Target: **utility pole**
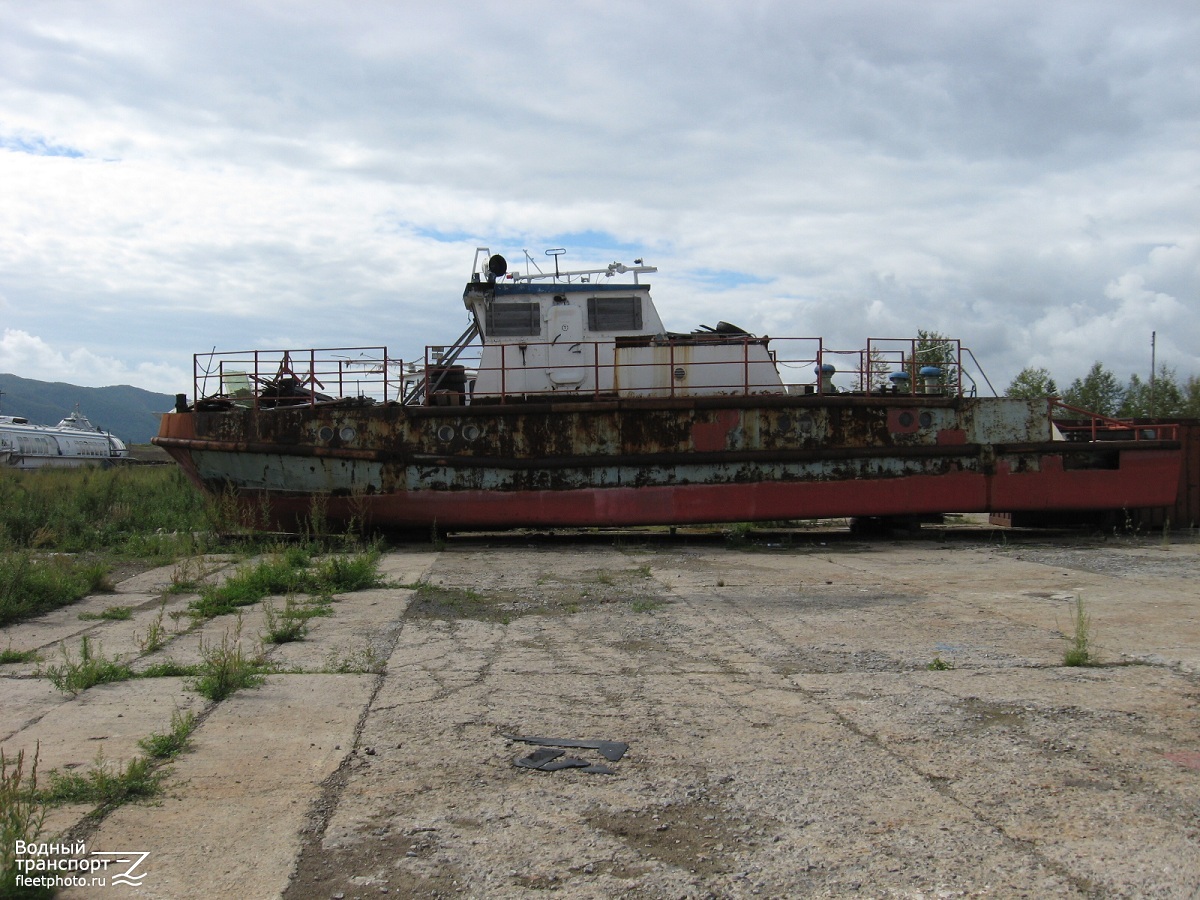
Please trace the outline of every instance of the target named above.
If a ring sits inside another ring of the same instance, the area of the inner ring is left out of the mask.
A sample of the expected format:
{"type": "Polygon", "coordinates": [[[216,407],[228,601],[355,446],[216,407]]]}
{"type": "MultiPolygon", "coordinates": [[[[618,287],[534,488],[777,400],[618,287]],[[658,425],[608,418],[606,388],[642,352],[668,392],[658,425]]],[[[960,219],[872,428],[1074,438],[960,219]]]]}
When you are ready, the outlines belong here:
{"type": "Polygon", "coordinates": [[[1155,418],[1156,414],[1155,393],[1156,344],[1156,331],[1152,331],[1151,345],[1152,353],[1150,378],[1149,382],[1150,400],[1150,414],[1151,418],[1155,418]]]}

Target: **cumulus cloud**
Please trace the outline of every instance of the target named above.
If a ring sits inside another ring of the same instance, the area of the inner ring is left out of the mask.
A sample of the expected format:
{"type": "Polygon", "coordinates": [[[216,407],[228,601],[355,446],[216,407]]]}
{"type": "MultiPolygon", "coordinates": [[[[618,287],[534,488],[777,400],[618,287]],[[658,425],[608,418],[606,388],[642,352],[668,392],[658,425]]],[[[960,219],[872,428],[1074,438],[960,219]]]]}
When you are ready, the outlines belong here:
{"type": "MultiPolygon", "coordinates": [[[[100,1],[83,4],[52,1],[29,8],[0,7],[0,278],[6,329],[41,337],[67,360],[89,353],[132,372],[188,371],[191,353],[217,347],[380,343],[407,358],[462,331],[461,285],[478,244],[516,258],[567,245],[574,266],[642,256],[661,267],[653,288],[671,328],[727,319],[761,333],[822,334],[835,346],[859,346],[866,337],[935,329],[971,344],[1001,386],[1024,365],[1045,365],[1065,384],[1099,358],[1122,374],[1141,363],[1141,332],[1160,331],[1160,350],[1181,372],[1200,371],[1196,227],[1200,146],[1200,10],[1185,2],[948,4],[926,0],[852,0],[836,4],[667,2],[562,4],[474,2],[453,5],[187,2],[152,7],[100,1]]],[[[52,354],[22,357],[29,378],[51,373],[52,354]]]]}
{"type": "Polygon", "coordinates": [[[118,385],[131,385],[163,393],[180,392],[180,386],[190,381],[190,375],[178,368],[154,363],[141,363],[133,367],[123,360],[99,356],[82,347],[76,347],[65,352],[52,346],[41,338],[22,331],[5,328],[0,339],[0,369],[7,373],[49,381],[64,382],[87,387],[100,387],[118,385]]]}

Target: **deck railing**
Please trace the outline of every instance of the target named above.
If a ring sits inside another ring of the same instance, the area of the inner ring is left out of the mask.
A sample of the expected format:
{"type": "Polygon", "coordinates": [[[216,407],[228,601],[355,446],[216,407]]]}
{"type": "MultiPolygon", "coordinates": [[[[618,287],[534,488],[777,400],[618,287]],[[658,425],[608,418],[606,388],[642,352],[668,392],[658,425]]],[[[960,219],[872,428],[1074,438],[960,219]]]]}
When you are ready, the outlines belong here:
{"type": "Polygon", "coordinates": [[[553,342],[524,342],[504,345],[497,364],[484,365],[481,347],[457,357],[450,377],[440,357],[441,347],[426,347],[423,371],[435,390],[415,393],[425,405],[458,402],[450,395],[459,394],[474,401],[504,402],[533,395],[592,397],[606,395],[672,397],[705,394],[740,396],[770,393],[804,394],[843,393],[958,395],[976,392],[975,382],[961,362],[971,352],[956,341],[947,341],[935,360],[940,363],[937,375],[922,373],[935,359],[914,339],[870,339],[865,349],[843,351],[828,347],[821,338],[761,338],[749,335],[707,335],[700,339],[635,342],[619,340],[570,342],[579,360],[555,365],[551,356],[563,350],[553,342]],[[718,346],[734,349],[721,360],[697,358],[701,350],[718,346]],[[654,359],[637,359],[632,351],[648,349],[654,359]],[[580,375],[575,381],[561,377],[569,371],[580,375]],[[835,370],[821,375],[828,365],[835,370]]]}
{"type": "Polygon", "coordinates": [[[1180,427],[1176,424],[1141,423],[1104,416],[1066,404],[1057,398],[1048,398],[1050,414],[1059,430],[1067,439],[1096,441],[1105,440],[1124,440],[1143,441],[1178,440],[1180,427]],[[1056,411],[1066,411],[1066,415],[1061,414],[1056,415],[1056,411]]]}
{"type": "Polygon", "coordinates": [[[293,350],[262,350],[198,354],[194,356],[194,397],[198,400],[220,400],[246,406],[293,406],[349,397],[362,397],[381,402],[399,399],[403,368],[402,361],[390,358],[386,347],[355,347],[293,350]]]}
{"type": "Polygon", "coordinates": [[[200,353],[194,357],[194,397],[256,407],[294,406],[354,397],[383,402],[411,402],[423,405],[477,402],[503,402],[531,396],[594,398],[608,395],[666,397],[709,395],[816,394],[833,393],[958,395],[975,392],[975,383],[961,362],[971,352],[955,340],[947,340],[932,352],[917,339],[871,338],[864,349],[844,351],[828,347],[820,337],[771,338],[742,335],[715,334],[671,340],[632,340],[572,342],[579,359],[561,363],[562,347],[550,342],[506,343],[497,365],[484,366],[479,345],[446,361],[443,347],[426,346],[423,362],[406,368],[382,346],[200,353]],[[719,346],[728,349],[723,359],[704,359],[703,350],[719,346]],[[922,374],[930,362],[938,362],[939,374],[922,374]],[[532,364],[530,355],[546,364],[532,364]]]}

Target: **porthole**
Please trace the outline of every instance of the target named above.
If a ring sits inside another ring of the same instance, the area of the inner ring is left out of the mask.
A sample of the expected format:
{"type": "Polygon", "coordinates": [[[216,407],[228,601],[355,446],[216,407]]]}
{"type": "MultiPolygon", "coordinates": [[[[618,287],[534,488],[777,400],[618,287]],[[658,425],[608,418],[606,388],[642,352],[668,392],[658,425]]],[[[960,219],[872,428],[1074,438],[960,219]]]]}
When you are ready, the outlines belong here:
{"type": "Polygon", "coordinates": [[[449,425],[443,425],[438,429],[437,434],[438,439],[444,442],[450,442],[455,436],[455,429],[449,425]]]}
{"type": "Polygon", "coordinates": [[[901,427],[907,428],[912,426],[914,422],[914,418],[911,412],[903,411],[898,415],[898,421],[901,427]]]}
{"type": "Polygon", "coordinates": [[[472,442],[478,439],[481,433],[480,429],[475,424],[468,424],[462,428],[462,435],[465,440],[472,442]]]}
{"type": "Polygon", "coordinates": [[[351,442],[356,436],[356,430],[350,426],[345,426],[340,430],[339,435],[343,442],[351,442]]]}
{"type": "Polygon", "coordinates": [[[322,426],[318,433],[319,439],[324,442],[328,442],[332,440],[334,436],[334,430],[328,426],[322,426]]]}
{"type": "Polygon", "coordinates": [[[921,427],[927,428],[931,426],[933,421],[931,413],[927,412],[922,412],[919,417],[919,423],[921,427]]]}

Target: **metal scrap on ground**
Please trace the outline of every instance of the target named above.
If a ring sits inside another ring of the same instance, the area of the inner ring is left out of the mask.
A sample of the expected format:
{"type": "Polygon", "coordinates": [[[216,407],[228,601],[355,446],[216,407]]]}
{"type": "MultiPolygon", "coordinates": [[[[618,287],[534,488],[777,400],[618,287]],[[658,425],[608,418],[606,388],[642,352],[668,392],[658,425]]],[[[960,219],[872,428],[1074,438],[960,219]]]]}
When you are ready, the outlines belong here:
{"type": "Polygon", "coordinates": [[[543,771],[555,771],[566,768],[578,768],[587,773],[600,774],[615,774],[615,770],[601,763],[590,763],[576,757],[564,757],[564,750],[554,748],[594,749],[611,762],[619,761],[628,749],[628,744],[623,742],[600,740],[583,740],[520,736],[504,734],[505,739],[535,745],[540,748],[514,760],[515,766],[543,771]]]}

